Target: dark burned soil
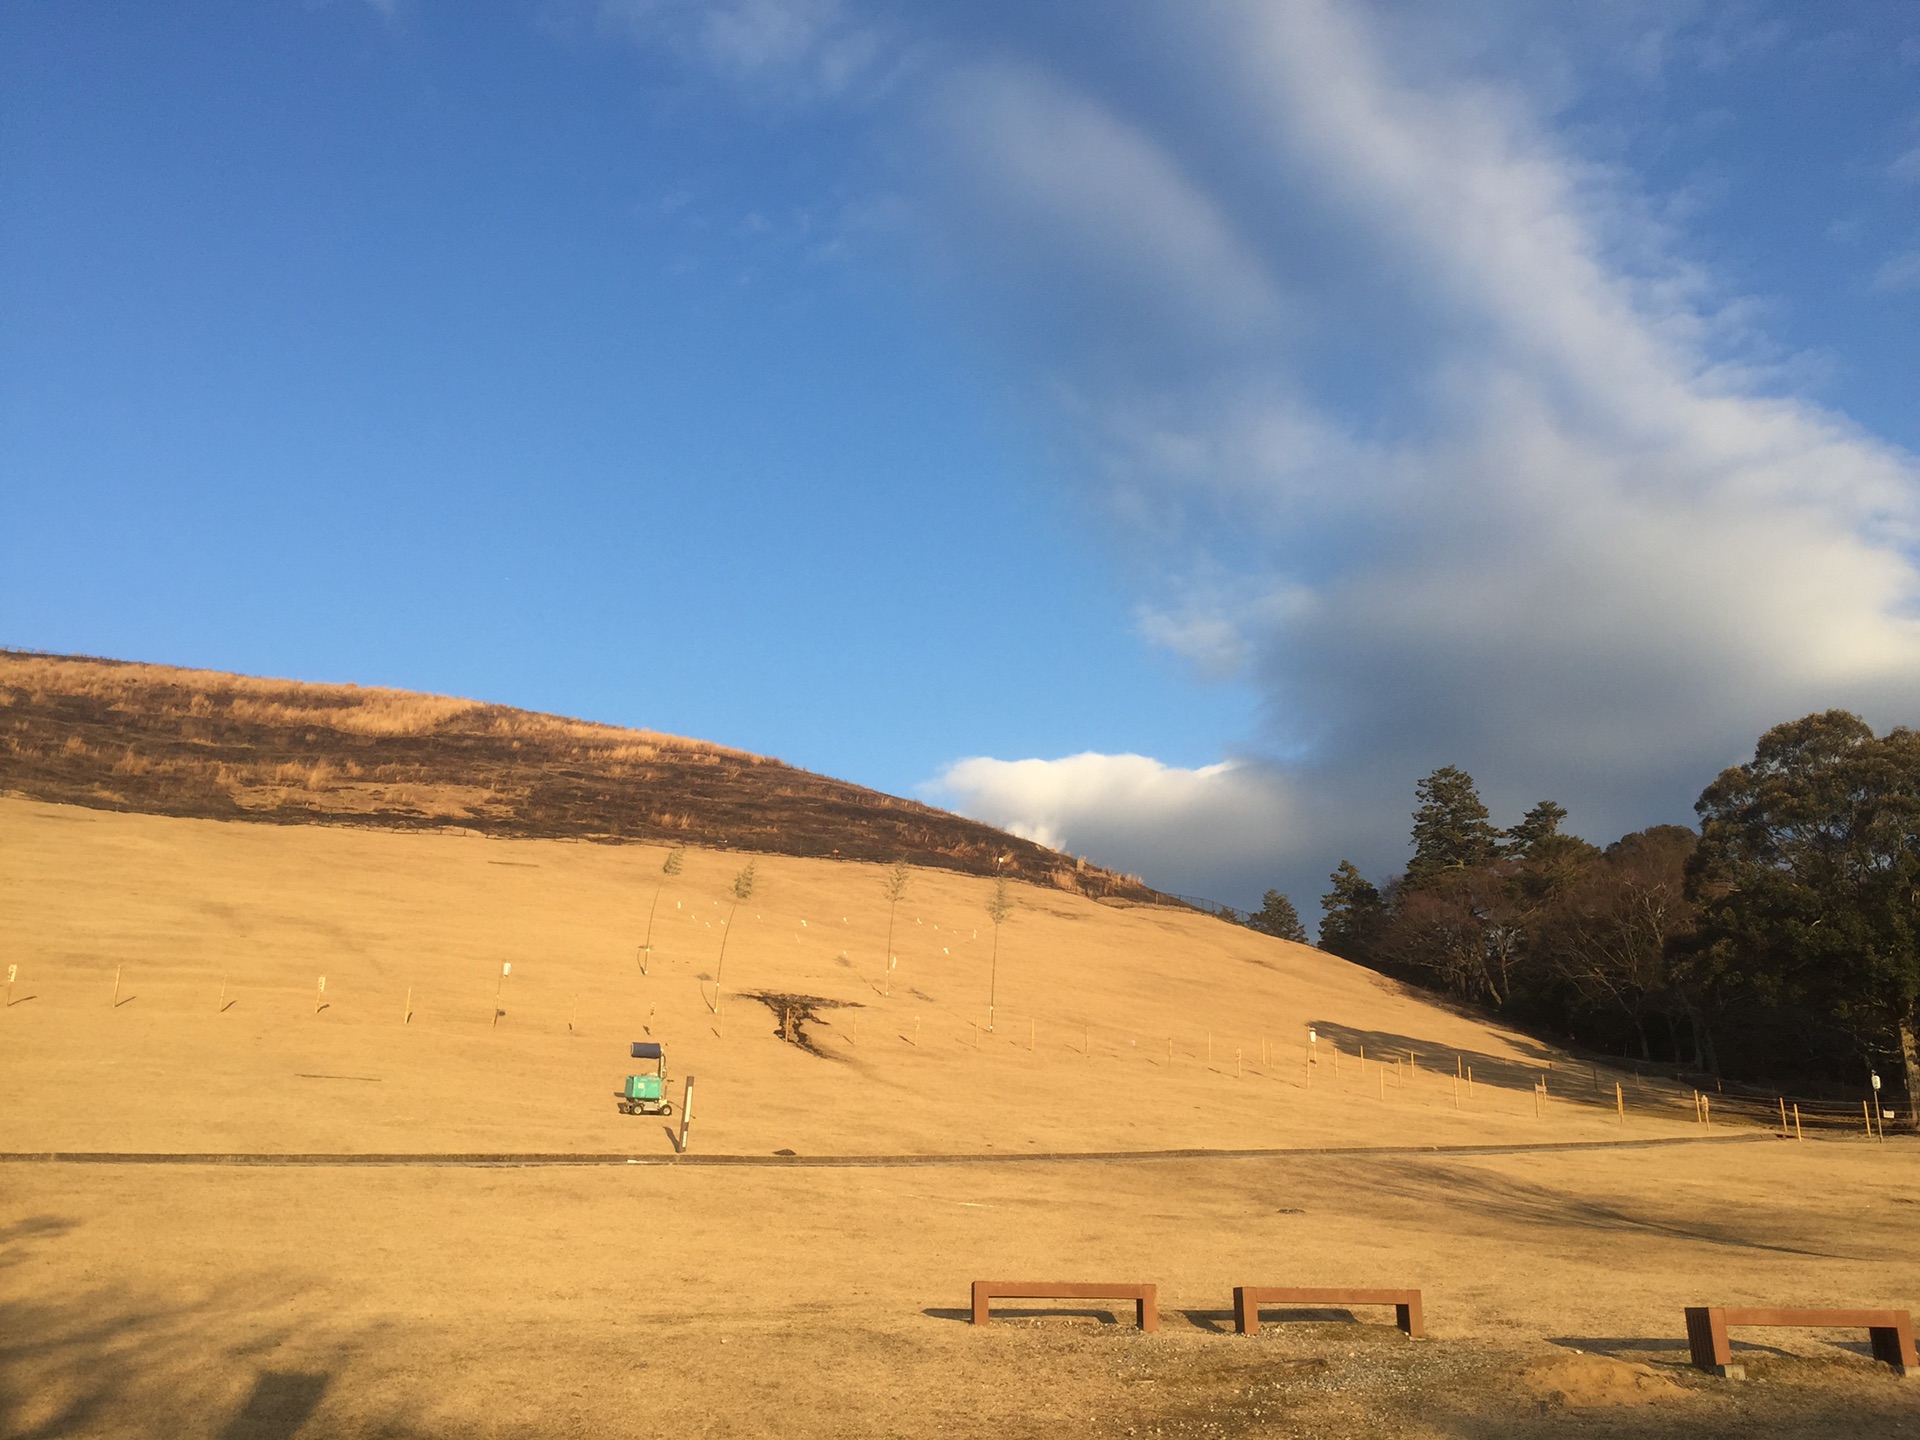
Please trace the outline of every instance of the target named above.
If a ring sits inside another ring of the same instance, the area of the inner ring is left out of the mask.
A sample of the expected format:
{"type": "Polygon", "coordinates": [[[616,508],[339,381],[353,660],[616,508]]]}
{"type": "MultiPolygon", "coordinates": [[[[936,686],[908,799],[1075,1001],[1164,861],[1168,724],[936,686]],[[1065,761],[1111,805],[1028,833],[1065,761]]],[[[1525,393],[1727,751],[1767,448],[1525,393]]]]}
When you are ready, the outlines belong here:
{"type": "Polygon", "coordinates": [[[0,651],[0,793],[117,811],[282,824],[352,824],[404,829],[459,828],[508,837],[664,841],[786,855],[910,863],[1040,882],[1100,898],[1157,899],[1140,881],[1093,867],[975,821],[738,750],[653,732],[628,730],[477,702],[392,690],[295,682],[115,661],[0,651]]]}

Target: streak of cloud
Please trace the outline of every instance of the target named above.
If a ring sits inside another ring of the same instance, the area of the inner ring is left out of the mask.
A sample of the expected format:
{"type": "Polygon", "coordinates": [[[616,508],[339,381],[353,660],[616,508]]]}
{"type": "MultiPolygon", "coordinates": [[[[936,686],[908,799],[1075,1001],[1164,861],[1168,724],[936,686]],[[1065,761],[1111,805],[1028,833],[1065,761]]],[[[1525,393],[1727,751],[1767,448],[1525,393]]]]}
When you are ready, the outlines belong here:
{"type": "MultiPolygon", "coordinates": [[[[1263,733],[1220,743],[1263,750],[1274,762],[1176,771],[1135,755],[960,763],[940,781],[964,808],[1151,877],[1212,835],[1229,836],[1305,901],[1342,855],[1380,871],[1398,864],[1413,779],[1443,762],[1474,770],[1503,812],[1551,795],[1597,838],[1685,815],[1698,787],[1772,722],[1838,704],[1883,723],[1920,720],[1916,460],[1807,398],[1773,388],[1745,306],[1696,261],[1629,175],[1582,157],[1549,98],[1578,85],[1577,66],[1540,26],[1536,45],[1431,44],[1430,23],[1395,9],[1305,0],[1131,6],[1090,46],[1081,32],[1001,15],[943,28],[893,133],[904,155],[898,190],[919,235],[1030,373],[1141,577],[1139,631],[1215,679],[1233,674],[1263,696],[1263,733]]],[[[1617,42],[1655,70],[1676,44],[1651,17],[1617,42]]],[[[1173,874],[1229,876],[1228,847],[1173,874]]],[[[1908,284],[1903,259],[1881,271],[1885,289],[1908,284]]]]}

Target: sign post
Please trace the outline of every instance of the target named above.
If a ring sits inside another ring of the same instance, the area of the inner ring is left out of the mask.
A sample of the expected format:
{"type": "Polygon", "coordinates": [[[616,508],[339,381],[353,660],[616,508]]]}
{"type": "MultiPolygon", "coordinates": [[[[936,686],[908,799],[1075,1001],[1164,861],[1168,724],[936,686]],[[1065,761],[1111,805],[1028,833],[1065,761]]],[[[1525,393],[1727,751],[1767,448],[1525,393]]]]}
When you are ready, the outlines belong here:
{"type": "Polygon", "coordinates": [[[504,980],[511,974],[511,962],[503,962],[500,975],[496,987],[496,994],[493,1007],[492,1028],[497,1028],[497,1023],[501,1013],[500,1002],[503,990],[504,980]]]}
{"type": "Polygon", "coordinates": [[[691,1116],[694,1076],[690,1074],[685,1078],[680,1119],[679,1134],[676,1147],[679,1154],[685,1154],[687,1149],[691,1116]]]}

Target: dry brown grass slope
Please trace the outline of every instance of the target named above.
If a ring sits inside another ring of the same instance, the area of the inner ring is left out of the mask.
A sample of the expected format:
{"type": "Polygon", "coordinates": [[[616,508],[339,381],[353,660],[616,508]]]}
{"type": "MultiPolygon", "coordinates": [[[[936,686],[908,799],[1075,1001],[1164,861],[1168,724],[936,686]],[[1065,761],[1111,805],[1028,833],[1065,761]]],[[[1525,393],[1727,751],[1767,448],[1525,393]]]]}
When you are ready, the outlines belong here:
{"type": "Polygon", "coordinates": [[[1153,898],[1143,884],[947,812],[715,744],[458,699],[387,689],[315,684],[128,662],[0,650],[0,793],[91,808],[198,818],[414,829],[462,828],[500,837],[672,841],[774,854],[888,860],[1043,883],[1096,897],[1153,898]]]}

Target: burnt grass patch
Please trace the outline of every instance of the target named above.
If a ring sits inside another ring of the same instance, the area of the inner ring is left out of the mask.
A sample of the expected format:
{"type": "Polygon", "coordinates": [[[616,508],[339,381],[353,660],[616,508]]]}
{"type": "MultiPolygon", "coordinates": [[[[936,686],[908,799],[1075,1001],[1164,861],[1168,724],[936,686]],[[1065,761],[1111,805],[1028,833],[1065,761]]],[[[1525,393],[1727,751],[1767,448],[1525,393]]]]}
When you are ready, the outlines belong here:
{"type": "Polygon", "coordinates": [[[807,1033],[808,1024],[826,1024],[821,1012],[839,1009],[859,1008],[858,1003],[815,996],[769,991],[741,991],[741,995],[759,1002],[767,1007],[776,1022],[775,1034],[779,1038],[821,1058],[836,1059],[821,1048],[815,1037],[807,1033]]]}
{"type": "Polygon", "coordinates": [[[35,800],[116,811],[277,824],[328,824],[408,830],[454,829],[503,837],[663,843],[796,856],[910,864],[1023,880],[1095,898],[1178,904],[1141,883],[966,818],[759,756],[701,741],[408,692],[271,680],[145,664],[0,649],[0,792],[35,800]]]}

